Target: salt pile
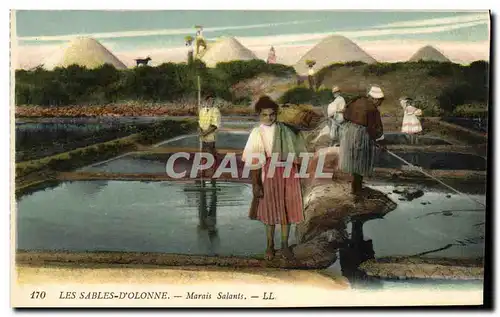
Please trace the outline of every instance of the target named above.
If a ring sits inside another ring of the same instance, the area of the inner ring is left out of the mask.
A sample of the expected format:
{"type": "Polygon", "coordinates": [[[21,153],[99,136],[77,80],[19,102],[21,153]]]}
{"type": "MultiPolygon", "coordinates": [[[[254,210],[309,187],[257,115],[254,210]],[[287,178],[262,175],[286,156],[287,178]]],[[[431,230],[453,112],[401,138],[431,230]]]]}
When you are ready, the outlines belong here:
{"type": "Polygon", "coordinates": [[[258,57],[250,50],[244,46],[238,41],[234,37],[230,37],[219,41],[213,44],[203,56],[202,61],[209,67],[215,67],[217,63],[222,62],[227,62],[239,60],[249,60],[258,59],[258,57]]]}
{"type": "Polygon", "coordinates": [[[80,37],[72,40],[59,50],[44,63],[44,68],[50,70],[56,67],[67,67],[73,64],[76,64],[90,69],[99,67],[106,63],[112,65],[118,69],[126,69],[127,67],[105,47],[96,40],[91,38],[84,38],[80,37]]]}
{"type": "Polygon", "coordinates": [[[295,66],[297,73],[301,75],[306,75],[308,72],[308,68],[305,62],[307,60],[312,60],[316,61],[314,68],[317,70],[335,63],[341,63],[359,61],[366,63],[374,63],[378,62],[357,45],[349,39],[343,36],[333,35],[324,39],[310,50],[299,60],[295,66]]]}
{"type": "Polygon", "coordinates": [[[446,62],[450,62],[450,60],[443,54],[438,50],[435,48],[431,46],[426,46],[421,48],[409,59],[409,61],[414,62],[421,61],[419,60],[428,61],[446,62]]]}

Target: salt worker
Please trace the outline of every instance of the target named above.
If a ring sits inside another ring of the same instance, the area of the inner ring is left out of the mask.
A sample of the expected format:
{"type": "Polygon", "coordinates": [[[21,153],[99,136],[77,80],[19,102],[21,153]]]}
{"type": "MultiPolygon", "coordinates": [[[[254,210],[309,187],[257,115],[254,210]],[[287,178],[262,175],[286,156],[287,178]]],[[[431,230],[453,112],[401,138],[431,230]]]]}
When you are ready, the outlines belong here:
{"type": "Polygon", "coordinates": [[[196,55],[198,56],[200,52],[200,46],[203,47],[204,50],[206,50],[207,46],[205,39],[203,35],[203,27],[199,26],[197,27],[196,38],[196,55]]]}
{"type": "Polygon", "coordinates": [[[384,94],[381,88],[377,86],[372,86],[367,95],[359,97],[346,106],[344,113],[344,122],[342,129],[340,143],[340,169],[346,173],[352,174],[352,193],[356,195],[361,194],[363,177],[372,175],[373,170],[375,151],[375,146],[379,145],[382,149],[386,149],[383,143],[383,127],[379,110],[378,110],[384,99],[384,94]]]}
{"type": "Polygon", "coordinates": [[[310,65],[308,71],[308,80],[310,89],[313,90],[315,89],[314,75],[315,75],[314,65],[310,65]]]}
{"type": "Polygon", "coordinates": [[[404,114],[401,131],[404,133],[409,134],[411,143],[415,144],[417,139],[416,136],[418,133],[422,132],[422,126],[420,121],[418,117],[422,115],[422,111],[414,106],[413,105],[413,99],[406,97],[401,97],[399,101],[402,108],[403,108],[404,114]]]}
{"type": "Polygon", "coordinates": [[[261,221],[266,226],[267,246],[265,257],[268,261],[275,257],[274,239],[275,225],[281,225],[281,251],[285,259],[291,260],[295,257],[288,244],[290,228],[292,224],[300,223],[304,219],[302,201],[301,187],[299,178],[295,177],[300,168],[300,153],[306,151],[304,139],[300,132],[296,133],[285,124],[277,121],[278,106],[269,96],[263,96],[255,103],[255,110],[260,118],[260,124],[251,131],[242,155],[242,161],[251,168],[251,176],[254,199],[250,211],[250,219],[261,221]],[[290,173],[284,173],[287,162],[287,158],[290,153],[294,155],[295,159],[288,161],[292,164],[290,173]],[[278,163],[274,166],[270,163],[273,154],[278,156],[278,163]],[[260,161],[255,157],[259,155],[265,157],[265,162],[260,161]],[[274,167],[274,175],[269,175],[270,169],[274,167]]]}
{"type": "Polygon", "coordinates": [[[219,110],[214,101],[214,95],[210,93],[206,95],[204,102],[203,102],[199,111],[199,134],[200,140],[202,144],[202,151],[205,152],[211,153],[215,159],[216,153],[216,136],[217,132],[220,128],[221,124],[221,114],[219,110]]]}
{"type": "Polygon", "coordinates": [[[330,129],[331,147],[339,144],[340,139],[339,137],[340,127],[344,120],[343,116],[343,112],[346,104],[345,100],[340,93],[340,89],[337,85],[332,88],[333,97],[334,95],[334,100],[328,106],[327,110],[327,114],[329,122],[330,129]]]}

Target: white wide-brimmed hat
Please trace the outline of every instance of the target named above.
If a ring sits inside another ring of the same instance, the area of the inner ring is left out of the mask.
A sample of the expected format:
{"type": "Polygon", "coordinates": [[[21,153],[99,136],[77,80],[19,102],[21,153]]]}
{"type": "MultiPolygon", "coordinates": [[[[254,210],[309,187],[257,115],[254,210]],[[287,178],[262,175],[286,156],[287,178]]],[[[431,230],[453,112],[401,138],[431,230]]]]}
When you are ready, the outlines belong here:
{"type": "Polygon", "coordinates": [[[332,91],[334,93],[341,91],[339,90],[341,89],[337,86],[333,86],[332,91]]]}
{"type": "Polygon", "coordinates": [[[384,98],[384,96],[383,92],[381,88],[377,86],[372,86],[367,94],[373,98],[378,99],[384,98]]]}

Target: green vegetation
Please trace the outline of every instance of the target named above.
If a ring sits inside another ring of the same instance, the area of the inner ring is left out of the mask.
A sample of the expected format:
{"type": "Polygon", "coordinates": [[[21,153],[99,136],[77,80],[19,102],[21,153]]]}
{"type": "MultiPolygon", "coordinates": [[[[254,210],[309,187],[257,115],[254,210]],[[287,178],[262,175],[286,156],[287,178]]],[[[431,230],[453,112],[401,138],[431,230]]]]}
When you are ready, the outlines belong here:
{"type": "MultiPolygon", "coordinates": [[[[255,88],[245,82],[265,74],[280,77],[295,75],[293,67],[277,64],[268,64],[262,60],[238,61],[217,64],[215,68],[207,68],[205,64],[199,60],[195,60],[190,64],[182,63],[178,64],[166,63],[156,67],[146,66],[120,71],[109,65],[90,70],[75,65],[48,71],[39,68],[33,71],[16,70],[16,105],[39,105],[46,109],[51,106],[72,105],[71,109],[83,109],[83,106],[89,106],[86,112],[94,114],[91,110],[97,105],[112,104],[120,106],[112,112],[122,116],[127,104],[134,103],[142,107],[147,104],[171,103],[166,106],[169,110],[162,109],[162,114],[177,115],[173,108],[177,105],[182,108],[185,104],[182,100],[197,99],[197,75],[201,77],[202,93],[210,92],[227,101],[227,105],[242,104],[249,104],[260,90],[261,81],[255,81],[255,88]]],[[[361,62],[337,63],[319,70],[315,76],[317,91],[312,91],[304,85],[294,86],[278,99],[282,103],[307,104],[318,106],[325,106],[333,99],[330,90],[333,85],[339,85],[347,102],[355,96],[364,95],[369,85],[374,84],[380,85],[384,91],[386,99],[381,109],[382,114],[401,116],[402,112],[398,99],[403,96],[412,97],[416,105],[423,110],[424,116],[479,116],[478,111],[474,110],[472,114],[465,114],[462,105],[487,105],[489,92],[489,62],[477,61],[465,66],[449,62],[445,63],[427,61],[366,64],[361,62]]],[[[229,106],[224,109],[225,113],[231,113],[237,108],[229,106]]],[[[181,110],[189,114],[193,114],[194,108],[181,110]]],[[[36,109],[30,106],[17,108],[36,109]]],[[[61,107],[49,110],[54,112],[61,107]]],[[[68,113],[81,113],[76,110],[68,113]]],[[[97,111],[96,116],[104,114],[97,111]]],[[[42,112],[42,116],[49,115],[42,112]]]]}
{"type": "Polygon", "coordinates": [[[16,178],[25,176],[33,172],[39,171],[43,169],[48,169],[54,171],[65,171],[89,164],[99,160],[104,160],[120,154],[121,152],[132,150],[135,146],[132,138],[128,137],[121,139],[93,145],[63,153],[35,160],[18,163],[16,165],[16,178]]]}
{"type": "Polygon", "coordinates": [[[315,92],[308,88],[301,86],[297,87],[295,87],[288,90],[279,98],[279,102],[284,104],[288,103],[295,104],[302,104],[311,102],[315,94],[315,92]]]}
{"type": "Polygon", "coordinates": [[[76,65],[72,65],[66,68],[59,68],[49,71],[39,68],[33,71],[17,70],[15,76],[16,81],[15,94],[16,105],[35,105],[48,106],[105,104],[128,101],[161,102],[173,101],[183,98],[191,97],[196,98],[197,92],[197,74],[201,79],[202,91],[213,93],[218,97],[233,102],[233,96],[229,87],[242,80],[251,78],[261,74],[270,74],[279,76],[296,73],[292,67],[278,64],[268,64],[261,60],[239,61],[217,64],[215,68],[207,68],[203,62],[196,60],[189,65],[185,64],[165,63],[156,67],[144,66],[121,71],[108,64],[102,66],[96,69],[88,69],[76,65]]]}
{"type": "Polygon", "coordinates": [[[320,86],[328,89],[335,85],[339,85],[345,94],[364,94],[369,85],[374,84],[380,85],[384,91],[386,99],[381,109],[381,113],[402,114],[398,99],[403,96],[408,96],[413,98],[417,106],[423,110],[424,116],[437,116],[463,113],[463,111],[453,112],[457,106],[468,104],[487,104],[489,88],[489,63],[484,61],[477,61],[465,66],[449,62],[447,63],[427,61],[413,62],[385,63],[369,64],[359,63],[333,64],[320,70],[316,76],[316,81],[320,86]]]}
{"type": "Polygon", "coordinates": [[[149,126],[144,129],[137,135],[136,142],[141,144],[148,145],[173,137],[197,130],[198,125],[197,121],[193,120],[184,120],[180,121],[166,120],[164,121],[155,123],[149,126]],[[176,124],[172,124],[173,121],[176,124]]]}
{"type": "Polygon", "coordinates": [[[16,178],[25,176],[33,172],[47,169],[51,171],[67,171],[99,161],[111,158],[125,152],[130,151],[136,148],[138,144],[149,145],[156,142],[183,134],[191,132],[198,126],[195,120],[165,120],[144,128],[141,132],[123,138],[80,148],[67,152],[30,161],[22,162],[16,164],[16,178]]]}
{"type": "Polygon", "coordinates": [[[472,118],[476,118],[487,119],[488,115],[488,109],[486,105],[482,104],[464,104],[466,105],[461,105],[456,107],[453,111],[453,115],[459,117],[472,118]]]}
{"type": "Polygon", "coordinates": [[[17,162],[36,159],[42,157],[49,156],[98,143],[106,142],[133,134],[137,133],[150,125],[143,123],[141,124],[127,124],[123,125],[101,124],[55,124],[47,125],[41,124],[30,129],[17,128],[15,138],[16,160],[17,162]]]}

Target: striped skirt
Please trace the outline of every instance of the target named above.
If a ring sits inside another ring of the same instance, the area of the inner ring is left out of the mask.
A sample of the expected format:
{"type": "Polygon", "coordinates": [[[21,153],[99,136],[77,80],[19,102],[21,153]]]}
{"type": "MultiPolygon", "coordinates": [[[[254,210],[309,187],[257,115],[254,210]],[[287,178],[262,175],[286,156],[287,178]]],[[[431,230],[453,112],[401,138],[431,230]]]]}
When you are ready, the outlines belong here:
{"type": "MultiPolygon", "coordinates": [[[[285,224],[299,223],[304,220],[301,187],[299,178],[294,178],[298,168],[295,165],[287,178],[283,177],[285,167],[275,167],[275,171],[272,178],[265,177],[263,183],[263,189],[264,195],[259,200],[256,219],[268,225],[285,224]]],[[[268,158],[263,169],[266,175],[272,159],[268,158]]]]}
{"type": "Polygon", "coordinates": [[[342,126],[340,140],[340,160],[339,165],[341,170],[346,173],[357,174],[364,176],[370,176],[373,171],[375,152],[375,145],[373,139],[372,141],[365,127],[351,122],[346,121],[342,126]]]}

